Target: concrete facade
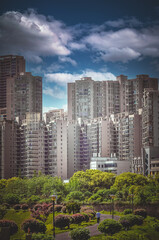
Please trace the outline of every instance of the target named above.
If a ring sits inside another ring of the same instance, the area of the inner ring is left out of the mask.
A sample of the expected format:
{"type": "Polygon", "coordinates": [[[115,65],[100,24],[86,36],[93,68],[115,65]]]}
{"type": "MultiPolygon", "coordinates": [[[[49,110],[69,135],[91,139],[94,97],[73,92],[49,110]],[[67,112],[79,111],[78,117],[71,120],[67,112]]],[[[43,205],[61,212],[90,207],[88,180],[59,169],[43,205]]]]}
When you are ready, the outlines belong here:
{"type": "Polygon", "coordinates": [[[7,92],[7,78],[15,76],[23,72],[25,72],[25,61],[24,57],[15,55],[7,55],[5,56],[0,56],[0,116],[6,118],[7,116],[6,110],[7,108],[7,97],[8,93],[7,92]]]}
{"type": "Polygon", "coordinates": [[[28,73],[23,73],[17,76],[11,78],[7,78],[7,119],[10,120],[16,119],[18,116],[19,120],[21,120],[25,119],[26,115],[26,113],[40,113],[42,120],[42,78],[38,76],[32,76],[31,73],[27,72],[28,73]]]}

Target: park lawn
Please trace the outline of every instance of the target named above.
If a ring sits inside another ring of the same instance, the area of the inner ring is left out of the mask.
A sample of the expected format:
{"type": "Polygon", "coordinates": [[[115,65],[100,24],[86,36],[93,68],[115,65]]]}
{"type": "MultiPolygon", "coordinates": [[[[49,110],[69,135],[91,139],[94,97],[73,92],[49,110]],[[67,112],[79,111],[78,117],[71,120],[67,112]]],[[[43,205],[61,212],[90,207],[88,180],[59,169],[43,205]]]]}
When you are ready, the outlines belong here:
{"type": "MultiPolygon", "coordinates": [[[[18,226],[18,232],[12,236],[10,240],[26,239],[25,238],[25,233],[21,228],[21,224],[26,220],[32,218],[31,216],[31,212],[29,210],[23,211],[24,210],[19,210],[17,211],[13,209],[9,209],[5,215],[3,219],[10,220],[14,221],[18,226]]],[[[85,222],[85,221],[78,225],[79,224],[70,224],[70,228],[66,227],[65,228],[61,230],[60,228],[55,228],[55,230],[56,234],[66,232],[74,229],[80,227],[85,227],[90,226],[96,224],[96,219],[93,219],[88,222],[85,222]]],[[[46,234],[51,235],[52,235],[53,225],[53,214],[50,214],[47,219],[45,223],[46,227],[47,227],[46,234]]],[[[55,212],[55,216],[56,216],[63,213],[59,213],[55,212]]],[[[70,215],[72,214],[67,214],[70,215]]]]}
{"type": "MultiPolygon", "coordinates": [[[[111,211],[105,211],[103,210],[99,212],[102,214],[106,214],[111,215],[113,214],[109,212],[111,211]]],[[[124,214],[122,212],[114,211],[114,215],[121,216],[124,214]]]]}
{"type": "Polygon", "coordinates": [[[18,232],[12,236],[11,236],[10,240],[21,239],[22,239],[25,237],[25,233],[22,229],[21,231],[21,224],[27,219],[31,218],[31,214],[30,211],[27,210],[25,211],[22,210],[16,211],[13,209],[9,209],[5,215],[3,219],[10,220],[16,221],[15,222],[18,226],[18,232]]]}

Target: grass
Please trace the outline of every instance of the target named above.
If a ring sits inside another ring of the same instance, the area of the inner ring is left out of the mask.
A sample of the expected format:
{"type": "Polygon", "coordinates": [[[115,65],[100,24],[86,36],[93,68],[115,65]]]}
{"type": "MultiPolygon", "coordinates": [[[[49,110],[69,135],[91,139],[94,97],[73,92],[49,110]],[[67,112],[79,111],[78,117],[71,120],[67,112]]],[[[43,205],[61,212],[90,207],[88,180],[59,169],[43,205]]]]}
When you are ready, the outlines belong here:
{"type": "Polygon", "coordinates": [[[25,238],[25,233],[22,229],[21,231],[21,225],[24,220],[31,218],[31,215],[29,211],[25,211],[21,210],[20,211],[16,211],[13,209],[9,209],[5,215],[3,219],[11,220],[15,221],[18,226],[18,232],[12,236],[11,236],[10,240],[26,239],[25,238]]]}
{"type": "MultiPolygon", "coordinates": [[[[105,211],[103,210],[99,212],[102,214],[106,214],[110,215],[113,214],[109,212],[111,211],[105,211]]],[[[114,211],[114,215],[121,216],[124,214],[122,212],[114,211]]]]}
{"type": "MultiPolygon", "coordinates": [[[[3,219],[11,220],[15,222],[18,226],[18,232],[12,236],[11,236],[10,240],[21,240],[25,239],[25,233],[21,228],[21,224],[27,219],[32,218],[29,210],[24,211],[22,210],[17,211],[13,209],[9,209],[5,215],[3,219]]],[[[80,225],[76,224],[70,224],[70,228],[66,227],[65,228],[61,230],[60,228],[55,228],[55,230],[56,234],[63,233],[63,232],[67,232],[76,228],[81,227],[85,227],[93,225],[96,223],[96,219],[94,219],[88,222],[82,222],[80,225]]],[[[53,231],[53,214],[50,214],[47,219],[45,223],[46,227],[47,227],[46,234],[51,235],[52,235],[53,231]]],[[[59,213],[55,212],[55,216],[56,216],[62,213],[59,213]]],[[[70,215],[72,214],[67,214],[70,215]]]]}

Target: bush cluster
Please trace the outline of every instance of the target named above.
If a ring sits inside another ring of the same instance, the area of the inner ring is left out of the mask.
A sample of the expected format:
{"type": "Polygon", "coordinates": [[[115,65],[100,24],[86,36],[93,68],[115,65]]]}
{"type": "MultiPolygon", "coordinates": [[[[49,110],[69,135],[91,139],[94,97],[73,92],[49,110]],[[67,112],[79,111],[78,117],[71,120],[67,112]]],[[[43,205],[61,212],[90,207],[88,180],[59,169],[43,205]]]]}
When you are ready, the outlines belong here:
{"type": "Polygon", "coordinates": [[[68,202],[66,205],[66,210],[70,215],[73,211],[73,215],[75,213],[79,213],[80,211],[80,204],[77,202],[68,202]]]}
{"type": "Polygon", "coordinates": [[[79,229],[75,229],[70,232],[71,239],[74,240],[86,240],[90,239],[90,233],[88,229],[82,228],[77,228],[79,229]]]}
{"type": "Polygon", "coordinates": [[[77,224],[79,224],[86,219],[84,217],[82,214],[78,213],[77,214],[73,214],[71,217],[72,223],[77,224]]]}
{"type": "Polygon", "coordinates": [[[99,223],[98,230],[106,235],[106,234],[111,235],[118,232],[122,229],[122,225],[118,222],[112,219],[107,219],[103,220],[100,224],[99,223]]]}
{"type": "Polygon", "coordinates": [[[147,216],[147,211],[144,209],[136,209],[135,211],[134,209],[134,214],[137,215],[139,215],[143,217],[144,218],[148,217],[147,216]]]}
{"type": "Polygon", "coordinates": [[[123,211],[123,215],[132,214],[132,209],[126,209],[123,211]]]}
{"type": "Polygon", "coordinates": [[[22,230],[24,230],[27,234],[28,232],[35,233],[40,233],[38,232],[42,233],[45,233],[46,229],[46,227],[44,223],[40,221],[38,221],[34,219],[27,219],[27,220],[23,222],[21,226],[22,230]]]}
{"type": "Polygon", "coordinates": [[[142,225],[144,217],[143,219],[143,217],[138,215],[128,214],[129,215],[122,216],[119,220],[120,224],[121,223],[125,229],[129,229],[131,227],[135,225],[142,225]]]}
{"type": "Polygon", "coordinates": [[[70,216],[64,215],[59,215],[55,217],[55,226],[61,229],[65,228],[67,226],[69,229],[70,221],[70,216]]]}
{"type": "Polygon", "coordinates": [[[19,204],[17,204],[13,206],[14,210],[20,210],[21,209],[21,205],[19,204]]]}
{"type": "Polygon", "coordinates": [[[11,235],[15,234],[18,230],[18,226],[17,225],[14,221],[8,220],[0,220],[0,227],[9,227],[10,229],[10,235],[11,235]]]}

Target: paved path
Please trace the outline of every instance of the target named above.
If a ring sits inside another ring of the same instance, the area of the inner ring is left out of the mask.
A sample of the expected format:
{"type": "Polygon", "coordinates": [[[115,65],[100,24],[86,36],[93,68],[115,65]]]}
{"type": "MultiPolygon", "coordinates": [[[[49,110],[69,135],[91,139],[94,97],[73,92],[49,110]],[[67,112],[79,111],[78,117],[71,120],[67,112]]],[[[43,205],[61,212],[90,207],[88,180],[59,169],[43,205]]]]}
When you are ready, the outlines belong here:
{"type": "MultiPolygon", "coordinates": [[[[94,224],[94,225],[86,227],[87,228],[89,229],[90,233],[91,236],[97,235],[102,233],[100,232],[99,232],[97,228],[98,224],[94,224]]],[[[69,232],[67,232],[63,233],[57,234],[55,239],[58,240],[71,240],[71,237],[69,236],[69,232]]],[[[112,215],[101,214],[101,221],[105,219],[109,219],[107,218],[111,219],[112,217],[112,215]]],[[[118,216],[114,216],[114,219],[117,220],[121,217],[118,216]]]]}

